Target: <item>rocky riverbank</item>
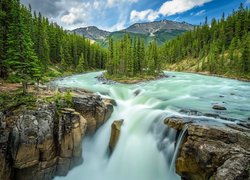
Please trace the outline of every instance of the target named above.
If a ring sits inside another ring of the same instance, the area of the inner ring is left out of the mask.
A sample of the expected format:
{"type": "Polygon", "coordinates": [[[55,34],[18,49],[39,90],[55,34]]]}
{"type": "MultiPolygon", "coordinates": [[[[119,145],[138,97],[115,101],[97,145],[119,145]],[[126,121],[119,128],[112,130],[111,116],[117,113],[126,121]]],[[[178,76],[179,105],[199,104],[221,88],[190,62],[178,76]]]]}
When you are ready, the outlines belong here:
{"type": "Polygon", "coordinates": [[[187,130],[187,134],[179,151],[179,155],[176,161],[176,172],[185,179],[198,180],[233,180],[237,179],[242,180],[250,179],[250,128],[249,124],[240,125],[230,124],[222,125],[200,124],[188,120],[177,118],[171,118],[164,121],[166,125],[179,131],[183,130],[185,126],[188,126],[187,130]]]}
{"type": "MultiPolygon", "coordinates": [[[[82,142],[86,133],[94,133],[110,116],[113,110],[113,106],[110,100],[103,100],[100,96],[82,91],[77,90],[72,92],[72,96],[71,107],[66,106],[67,102],[57,102],[62,100],[45,101],[39,97],[32,107],[28,107],[20,104],[19,106],[5,111],[0,112],[0,180],[6,180],[14,179],[17,180],[49,180],[56,176],[65,176],[69,170],[83,162],[82,155],[82,142]]],[[[50,92],[51,97],[56,95],[50,92]]]]}

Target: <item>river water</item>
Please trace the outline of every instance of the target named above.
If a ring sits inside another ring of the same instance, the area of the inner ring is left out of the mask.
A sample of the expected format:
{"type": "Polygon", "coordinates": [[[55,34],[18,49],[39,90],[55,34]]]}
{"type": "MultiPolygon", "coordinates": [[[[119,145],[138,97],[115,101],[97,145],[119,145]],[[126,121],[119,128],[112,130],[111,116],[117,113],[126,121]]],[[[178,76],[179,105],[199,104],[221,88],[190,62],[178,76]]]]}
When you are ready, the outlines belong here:
{"type": "Polygon", "coordinates": [[[165,118],[174,116],[194,119],[201,123],[214,123],[218,124],[231,123],[237,123],[241,121],[249,121],[250,113],[250,83],[222,78],[206,76],[188,73],[164,72],[170,77],[154,81],[145,82],[133,85],[117,84],[104,84],[95,78],[103,72],[95,72],[86,74],[72,76],[57,80],[51,83],[53,86],[62,87],[72,87],[83,88],[97,93],[104,97],[115,99],[117,104],[111,117],[93,136],[84,139],[83,148],[83,153],[84,163],[70,171],[66,177],[57,177],[56,180],[177,180],[181,178],[175,174],[175,159],[178,154],[178,147],[181,143],[180,142],[185,135],[185,131],[179,134],[174,130],[162,124],[165,118]],[[108,150],[108,145],[111,132],[111,125],[114,120],[124,119],[119,141],[111,156],[108,150]],[[227,108],[226,111],[213,110],[212,107],[217,104],[227,108]]]}

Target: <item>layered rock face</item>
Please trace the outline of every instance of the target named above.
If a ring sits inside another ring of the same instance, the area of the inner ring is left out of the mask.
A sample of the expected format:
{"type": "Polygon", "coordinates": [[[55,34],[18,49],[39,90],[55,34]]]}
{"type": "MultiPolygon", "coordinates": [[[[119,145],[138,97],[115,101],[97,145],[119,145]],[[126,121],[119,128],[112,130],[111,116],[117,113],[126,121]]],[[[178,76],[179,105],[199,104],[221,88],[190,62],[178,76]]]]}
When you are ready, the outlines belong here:
{"type": "Polygon", "coordinates": [[[192,123],[192,122],[180,119],[173,118],[165,121],[168,126],[179,130],[183,129],[186,123],[188,123],[187,135],[181,148],[180,153],[176,161],[176,169],[177,173],[185,179],[202,180],[210,179],[211,180],[233,180],[237,179],[241,180],[250,179],[250,129],[239,125],[227,125],[223,126],[213,125],[203,125],[192,123]]]}
{"type": "Polygon", "coordinates": [[[20,110],[20,112],[13,112],[11,116],[5,117],[3,113],[0,113],[0,180],[6,180],[12,179],[21,180],[49,180],[56,176],[65,176],[69,170],[83,162],[82,155],[82,141],[86,132],[93,132],[108,119],[112,112],[112,105],[103,101],[100,97],[92,94],[87,94],[79,95],[73,96],[73,105],[74,109],[66,108],[62,108],[58,109],[53,103],[41,103],[34,109],[30,110],[26,108],[20,110]],[[9,120],[10,118],[16,123],[11,127],[6,127],[5,122],[9,120]],[[95,124],[95,126],[91,126],[91,124],[95,124]]]}
{"type": "Polygon", "coordinates": [[[111,102],[107,100],[102,101],[101,97],[99,96],[94,96],[91,94],[80,95],[73,97],[73,106],[76,111],[81,113],[87,120],[88,127],[87,132],[90,133],[94,133],[98,127],[99,127],[110,117],[112,112],[113,112],[113,106],[111,102]]]}

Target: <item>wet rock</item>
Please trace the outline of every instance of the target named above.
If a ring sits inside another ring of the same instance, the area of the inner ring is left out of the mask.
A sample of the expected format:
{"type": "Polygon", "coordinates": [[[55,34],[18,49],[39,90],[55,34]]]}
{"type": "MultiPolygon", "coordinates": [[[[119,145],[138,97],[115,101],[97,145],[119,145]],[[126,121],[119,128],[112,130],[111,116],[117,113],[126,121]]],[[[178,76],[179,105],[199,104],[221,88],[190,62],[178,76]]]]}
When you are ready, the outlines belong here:
{"type": "MultiPolygon", "coordinates": [[[[180,150],[180,153],[176,161],[176,169],[177,173],[185,179],[248,179],[250,176],[248,169],[250,158],[250,136],[249,129],[242,129],[242,127],[236,125],[234,126],[229,126],[203,125],[192,123],[188,125],[187,135],[183,144],[180,150]]],[[[164,122],[168,125],[177,129],[180,129],[181,126],[173,126],[170,120],[164,122]]],[[[183,124],[185,121],[185,119],[183,123],[180,122],[176,124],[183,124]]]]}
{"type": "Polygon", "coordinates": [[[235,122],[240,121],[242,120],[226,117],[222,116],[218,114],[210,113],[203,113],[199,111],[195,110],[193,110],[183,109],[178,112],[185,114],[186,114],[190,116],[203,116],[211,118],[219,119],[235,122]]]}
{"type": "Polygon", "coordinates": [[[194,116],[193,115],[197,116],[201,116],[204,114],[196,110],[182,109],[178,112],[186,114],[190,116],[194,116]]]}
{"type": "Polygon", "coordinates": [[[124,121],[125,120],[116,120],[118,121],[114,121],[112,124],[111,129],[111,134],[109,144],[109,148],[111,152],[113,152],[118,141],[120,136],[121,131],[121,127],[124,121]]]}
{"type": "Polygon", "coordinates": [[[141,92],[141,90],[139,89],[136,90],[132,93],[136,96],[138,96],[141,92]]]}
{"type": "Polygon", "coordinates": [[[217,104],[213,106],[213,109],[218,110],[227,110],[224,106],[218,105],[217,104]]]}
{"type": "Polygon", "coordinates": [[[105,97],[104,102],[108,104],[112,104],[113,106],[117,106],[117,104],[115,100],[114,99],[110,99],[106,98],[105,97]]]}
{"type": "Polygon", "coordinates": [[[164,123],[170,127],[177,130],[182,130],[184,128],[185,124],[191,123],[191,121],[187,120],[187,121],[180,118],[169,118],[165,120],[164,123]]]}
{"type": "Polygon", "coordinates": [[[117,82],[110,80],[106,78],[105,77],[103,74],[102,75],[95,77],[98,81],[102,82],[102,84],[113,84],[117,82]]]}

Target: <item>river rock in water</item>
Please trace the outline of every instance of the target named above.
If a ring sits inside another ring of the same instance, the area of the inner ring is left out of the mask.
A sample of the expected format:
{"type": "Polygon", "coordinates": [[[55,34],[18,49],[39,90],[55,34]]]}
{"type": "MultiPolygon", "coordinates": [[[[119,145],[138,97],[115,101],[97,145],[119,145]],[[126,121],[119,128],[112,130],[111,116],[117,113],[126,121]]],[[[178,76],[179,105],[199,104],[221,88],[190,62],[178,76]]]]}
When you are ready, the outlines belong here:
{"type": "MultiPolygon", "coordinates": [[[[250,177],[249,171],[250,157],[250,129],[235,125],[236,126],[225,126],[205,125],[193,124],[189,124],[186,137],[182,146],[180,150],[180,153],[176,161],[176,172],[184,178],[187,179],[216,179],[220,180],[247,179],[250,177]]],[[[171,127],[175,128],[179,130],[181,126],[179,125],[186,123],[184,119],[182,124],[180,123],[180,118],[176,120],[177,125],[173,125],[176,119],[165,121],[165,123],[171,127]]]]}
{"type": "Polygon", "coordinates": [[[111,134],[109,144],[109,148],[111,152],[113,152],[118,141],[120,136],[121,131],[121,127],[124,121],[125,120],[116,120],[118,121],[114,121],[111,126],[111,134]]]}
{"type": "Polygon", "coordinates": [[[227,108],[223,106],[217,104],[213,106],[213,109],[218,110],[227,110],[227,108]]]}

